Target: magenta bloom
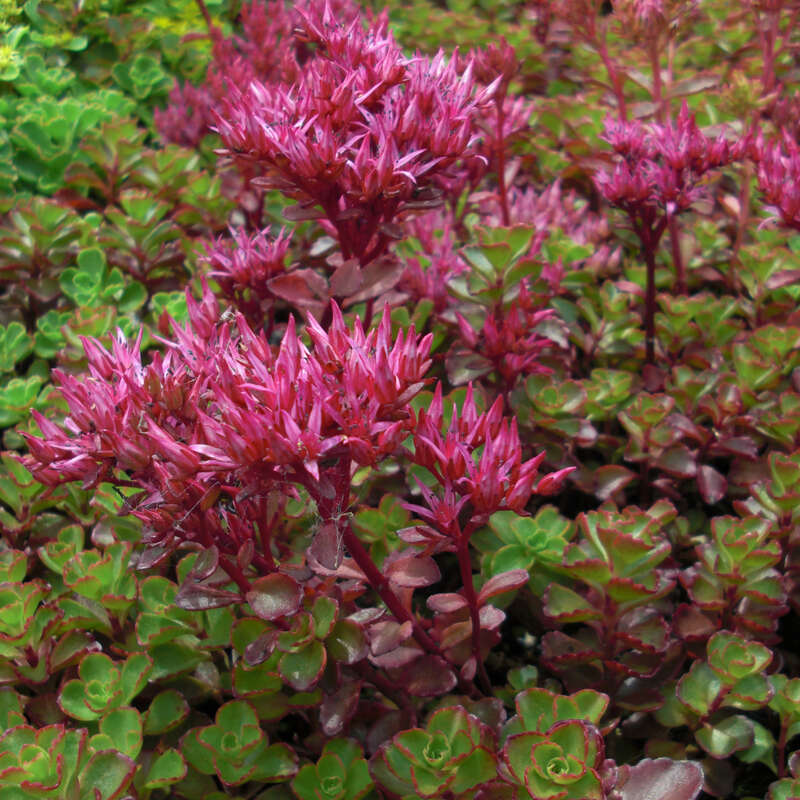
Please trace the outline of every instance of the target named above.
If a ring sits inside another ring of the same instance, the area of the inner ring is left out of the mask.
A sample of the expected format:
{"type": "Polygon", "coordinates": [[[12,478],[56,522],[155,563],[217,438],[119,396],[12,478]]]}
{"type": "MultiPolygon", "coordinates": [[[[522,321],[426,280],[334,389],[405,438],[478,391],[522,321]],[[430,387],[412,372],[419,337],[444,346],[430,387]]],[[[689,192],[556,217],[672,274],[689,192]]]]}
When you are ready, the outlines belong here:
{"type": "Polygon", "coordinates": [[[442,52],[430,60],[421,56],[407,59],[389,33],[384,16],[364,30],[359,19],[340,26],[328,7],[322,15],[305,14],[297,35],[316,49],[293,84],[266,83],[254,80],[232,89],[220,108],[216,125],[225,146],[225,153],[247,168],[256,165],[263,176],[254,180],[254,185],[277,190],[300,201],[301,207],[319,206],[318,216],[326,218],[337,232],[344,259],[355,257],[362,266],[383,253],[397,233],[389,226],[400,212],[413,207],[422,190],[432,185],[433,177],[447,178],[462,161],[479,158],[476,116],[492,94],[494,86],[476,93],[470,65],[459,75],[457,56],[447,60],[442,52]]]}
{"type": "Polygon", "coordinates": [[[769,204],[774,208],[775,214],[785,226],[800,231],[800,146],[785,130],[782,138],[766,144],[760,141],[755,143],[754,149],[758,166],[758,176],[759,186],[769,204]]]}
{"type": "Polygon", "coordinates": [[[119,338],[110,353],[93,340],[84,341],[90,374],[80,378],[57,371],[53,375],[71,409],[63,428],[33,412],[45,438],[28,437],[30,452],[26,462],[39,481],[51,485],[80,479],[89,487],[108,480],[140,487],[143,493],[134,499],[135,513],[150,528],[148,543],[165,545],[184,538],[229,543],[232,552],[242,543],[228,541],[234,533],[209,511],[220,494],[229,496],[240,517],[254,520],[270,493],[284,493],[291,483],[318,486],[321,459],[345,457],[360,465],[373,465],[396,450],[409,433],[414,420],[407,403],[424,387],[432,336],[418,337],[413,331],[393,337],[387,308],[378,326],[366,334],[358,321],[349,330],[336,306],[327,333],[311,318],[307,329],[313,344],[310,350],[300,341],[292,318],[277,352],[239,316],[224,322],[214,297],[207,290],[201,303],[190,300],[190,323],[184,328],[174,325],[175,343],[168,343],[166,355],[156,354],[149,365],[142,364],[138,341],[128,344],[119,338]]]}

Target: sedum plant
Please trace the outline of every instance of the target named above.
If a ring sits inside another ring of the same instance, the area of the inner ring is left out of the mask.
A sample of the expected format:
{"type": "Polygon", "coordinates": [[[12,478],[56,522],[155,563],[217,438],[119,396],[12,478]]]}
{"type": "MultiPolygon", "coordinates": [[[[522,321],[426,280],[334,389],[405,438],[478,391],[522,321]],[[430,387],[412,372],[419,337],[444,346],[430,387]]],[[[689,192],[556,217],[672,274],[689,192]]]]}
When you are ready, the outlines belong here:
{"type": "Polygon", "coordinates": [[[138,0],[32,1],[18,8],[0,0],[0,189],[40,193],[0,200],[0,518],[0,800],[34,797],[207,800],[459,800],[773,798],[797,795],[798,443],[799,353],[796,178],[798,102],[792,90],[797,48],[797,3],[651,2],[445,0],[363,8],[348,0],[322,2],[138,0]]]}

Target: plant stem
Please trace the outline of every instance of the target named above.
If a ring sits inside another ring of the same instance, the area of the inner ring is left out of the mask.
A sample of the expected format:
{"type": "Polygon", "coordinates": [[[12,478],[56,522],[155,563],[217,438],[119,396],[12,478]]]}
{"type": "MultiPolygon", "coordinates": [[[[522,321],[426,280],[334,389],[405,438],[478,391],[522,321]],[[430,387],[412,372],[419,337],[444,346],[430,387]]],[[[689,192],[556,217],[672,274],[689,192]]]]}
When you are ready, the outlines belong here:
{"type": "Polygon", "coordinates": [[[344,544],[356,563],[365,575],[370,586],[377,592],[381,599],[400,623],[408,621],[412,624],[414,638],[426,651],[443,658],[443,654],[436,644],[420,626],[409,610],[404,606],[391,588],[388,580],[377,567],[366,549],[353,531],[348,522],[341,529],[344,544]]]}
{"type": "Polygon", "coordinates": [[[655,359],[655,326],[654,322],[655,312],[655,272],[656,268],[655,259],[655,252],[650,248],[644,245],[643,253],[647,269],[647,280],[645,302],[645,345],[646,351],[645,358],[647,364],[653,364],[655,359]]]}
{"type": "Polygon", "coordinates": [[[668,225],[673,263],[676,275],[675,292],[678,296],[688,294],[685,267],[680,247],[680,234],[676,217],[671,215],[668,225]]]}
{"type": "Polygon", "coordinates": [[[474,587],[468,537],[462,534],[458,539],[457,552],[459,567],[465,595],[469,607],[471,622],[472,652],[483,691],[489,696],[493,695],[490,681],[484,665],[480,650],[480,624],[478,599],[474,587]]]}
{"type": "Polygon", "coordinates": [[[505,117],[503,108],[503,104],[505,99],[505,91],[501,91],[496,98],[496,131],[497,153],[498,192],[503,223],[504,227],[510,227],[510,213],[508,204],[507,189],[505,177],[505,140],[503,136],[503,128],[505,117]]]}

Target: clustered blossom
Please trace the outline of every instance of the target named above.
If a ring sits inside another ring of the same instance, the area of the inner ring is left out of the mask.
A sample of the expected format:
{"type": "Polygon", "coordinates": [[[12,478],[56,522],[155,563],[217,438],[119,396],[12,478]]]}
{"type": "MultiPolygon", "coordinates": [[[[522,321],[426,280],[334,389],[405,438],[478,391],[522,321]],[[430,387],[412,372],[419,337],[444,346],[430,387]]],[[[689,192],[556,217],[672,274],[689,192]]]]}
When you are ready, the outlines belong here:
{"type": "Polygon", "coordinates": [[[487,367],[498,376],[498,382],[504,392],[510,391],[520,376],[534,374],[549,373],[549,369],[539,363],[542,352],[552,342],[536,331],[538,325],[555,314],[551,309],[542,309],[528,290],[527,282],[522,282],[518,295],[508,309],[494,308],[484,319],[480,330],[476,330],[464,316],[457,312],[457,318],[461,344],[488,362],[487,367]]]}
{"type": "Polygon", "coordinates": [[[769,204],[773,206],[782,223],[792,229],[800,231],[800,147],[796,141],[784,131],[782,138],[766,144],[759,140],[752,147],[758,163],[758,175],[759,187],[769,204]]]}
{"type": "Polygon", "coordinates": [[[241,14],[242,35],[225,39],[217,28],[210,28],[213,58],[201,87],[176,83],[170,94],[168,108],[154,112],[155,124],[164,140],[195,148],[211,130],[215,120],[214,109],[234,86],[247,86],[252,81],[293,83],[310,54],[305,44],[296,40],[292,34],[302,20],[301,12],[306,9],[312,14],[321,14],[326,2],[340,19],[352,20],[359,14],[358,6],[351,0],[302,0],[287,4],[286,0],[253,0],[242,5],[241,14]]]}
{"type": "Polygon", "coordinates": [[[614,0],[613,5],[615,14],[624,30],[637,39],[648,41],[656,39],[663,35],[674,37],[676,33],[696,9],[697,4],[696,0],[614,0]]]}
{"type": "MultiPolygon", "coordinates": [[[[594,177],[595,185],[602,196],[612,205],[625,211],[640,242],[647,269],[647,284],[644,309],[646,362],[652,365],[655,355],[655,254],[665,230],[675,218],[704,196],[703,178],[712,170],[731,163],[745,154],[746,144],[741,141],[732,143],[722,136],[712,139],[702,133],[684,101],[676,121],[647,126],[638,121],[607,120],[604,138],[610,143],[618,157],[612,169],[598,171],[594,177]]],[[[681,262],[675,261],[679,290],[685,290],[685,279],[681,262]]]]}
{"type": "Polygon", "coordinates": [[[705,195],[701,180],[711,170],[730,164],[743,154],[741,146],[720,135],[715,140],[703,134],[684,102],[676,121],[663,124],[654,123],[648,126],[639,121],[607,120],[603,137],[619,156],[611,170],[600,170],[595,175],[595,185],[609,203],[624,210],[633,218],[635,227],[651,227],[655,224],[662,232],[668,218],[686,210],[705,195]]]}
{"type": "Polygon", "coordinates": [[[574,468],[570,467],[539,477],[538,470],[544,457],[543,452],[528,460],[522,460],[522,448],[515,419],[510,420],[502,415],[502,398],[498,398],[486,412],[478,413],[472,387],[468,387],[461,412],[454,410],[449,430],[443,434],[443,405],[440,384],[428,409],[420,411],[414,433],[414,461],[428,470],[442,488],[441,496],[419,481],[425,505],[405,505],[434,528],[414,528],[403,537],[415,543],[429,541],[435,549],[454,549],[456,543],[468,536],[493,513],[500,510],[511,510],[521,513],[533,494],[549,494],[559,490],[565,479],[574,468]],[[469,511],[470,521],[463,530],[460,517],[464,509],[469,511]]]}
{"type": "Polygon", "coordinates": [[[397,234],[390,224],[401,211],[413,209],[420,192],[432,184],[433,177],[453,175],[463,160],[478,159],[475,118],[480,108],[490,99],[493,86],[476,93],[470,65],[459,75],[457,56],[448,60],[441,52],[432,59],[422,57],[406,58],[388,30],[385,16],[364,30],[357,19],[345,25],[338,24],[328,6],[320,19],[306,14],[296,36],[317,48],[293,85],[254,81],[232,90],[223,101],[216,124],[227,154],[243,165],[255,164],[264,173],[253,184],[278,190],[307,207],[316,205],[336,231],[344,259],[355,257],[362,266],[382,255],[397,234]]]}
{"type": "MultiPolygon", "coordinates": [[[[424,385],[432,337],[417,337],[413,330],[392,340],[388,308],[378,326],[366,334],[358,320],[350,331],[335,305],[328,333],[311,318],[306,329],[313,345],[310,350],[300,341],[292,318],[276,354],[264,336],[254,334],[241,315],[222,321],[215,298],[207,291],[201,303],[190,300],[190,323],[184,328],[174,324],[175,342],[145,366],[140,359],[139,342],[116,341],[110,354],[95,341],[85,340],[90,375],[80,378],[57,371],[53,374],[71,410],[62,428],[34,412],[44,438],[28,437],[30,452],[26,462],[36,478],[49,486],[81,479],[87,487],[109,480],[143,489],[132,501],[134,512],[149,528],[147,543],[169,548],[182,539],[218,544],[223,552],[235,553],[246,538],[253,538],[253,521],[260,525],[271,493],[285,494],[291,482],[326,491],[320,465],[322,460],[343,457],[359,465],[373,465],[399,447],[408,434],[413,420],[407,404],[424,385]]],[[[269,551],[260,553],[269,562],[269,551]]]]}
{"type": "Polygon", "coordinates": [[[292,235],[283,228],[276,238],[269,237],[267,231],[260,231],[254,234],[248,234],[243,230],[231,228],[229,238],[221,237],[208,246],[205,261],[212,268],[209,276],[216,280],[226,298],[230,299],[252,327],[256,328],[266,319],[271,319],[270,310],[277,299],[270,287],[271,280],[285,273],[285,262],[292,235]]]}
{"type": "Polygon", "coordinates": [[[415,301],[427,299],[433,303],[433,310],[437,313],[441,313],[450,305],[451,299],[447,286],[449,280],[468,271],[469,267],[457,251],[457,239],[453,217],[444,209],[437,210],[408,221],[405,227],[408,234],[420,242],[422,254],[406,258],[404,271],[399,287],[415,301]]]}

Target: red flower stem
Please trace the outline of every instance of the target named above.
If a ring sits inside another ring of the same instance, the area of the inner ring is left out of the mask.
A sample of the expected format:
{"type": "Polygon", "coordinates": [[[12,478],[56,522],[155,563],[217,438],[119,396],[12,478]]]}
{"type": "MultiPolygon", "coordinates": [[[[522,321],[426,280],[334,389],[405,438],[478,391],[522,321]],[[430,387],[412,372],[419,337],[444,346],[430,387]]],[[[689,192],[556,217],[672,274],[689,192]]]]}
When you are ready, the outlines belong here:
{"type": "Polygon", "coordinates": [[[250,591],[252,587],[250,582],[239,568],[237,564],[226,556],[220,553],[219,556],[219,565],[232,580],[236,583],[243,595],[250,591]]]}
{"type": "Polygon", "coordinates": [[[503,107],[506,93],[504,89],[498,93],[495,101],[497,113],[496,120],[497,162],[498,184],[498,192],[504,228],[510,226],[510,213],[508,203],[507,190],[505,176],[505,149],[506,145],[503,135],[503,126],[505,118],[503,107]]]}
{"type": "Polygon", "coordinates": [[[663,96],[660,60],[658,46],[658,37],[650,43],[649,50],[650,62],[653,79],[652,99],[656,109],[656,118],[662,124],[664,124],[666,116],[663,96]]]}
{"type": "Polygon", "coordinates": [[[605,67],[617,101],[619,118],[623,120],[627,120],[627,106],[619,75],[609,55],[605,39],[605,34],[602,39],[598,37],[592,43],[600,56],[605,67]]]}
{"type": "Polygon", "coordinates": [[[216,27],[206,6],[204,0],[196,0],[196,3],[206,23],[209,33],[213,40],[216,27]]]}
{"type": "Polygon", "coordinates": [[[675,293],[679,295],[683,295],[687,294],[687,283],[685,267],[680,248],[680,234],[676,217],[671,215],[668,224],[672,256],[676,275],[675,293]]]}
{"type": "Polygon", "coordinates": [[[327,522],[333,522],[342,536],[342,542],[366,577],[368,582],[399,622],[410,622],[412,626],[412,635],[425,650],[442,658],[446,658],[437,645],[420,626],[418,621],[402,603],[392,589],[388,580],[379,569],[368,552],[352,529],[348,517],[344,514],[350,503],[350,457],[348,451],[339,456],[338,460],[327,475],[334,487],[334,497],[324,497],[319,490],[319,486],[309,481],[298,471],[295,476],[309,491],[316,504],[321,518],[327,522]]]}
{"type": "Polygon", "coordinates": [[[460,572],[465,595],[469,608],[472,630],[472,653],[475,660],[481,687],[487,696],[492,696],[492,686],[484,665],[480,650],[480,630],[479,605],[473,582],[472,567],[469,549],[469,536],[462,534],[457,538],[457,553],[460,572]]]}
{"type": "Polygon", "coordinates": [[[656,267],[654,250],[648,247],[644,247],[644,257],[647,269],[647,280],[645,302],[645,358],[647,364],[653,364],[655,360],[655,325],[654,321],[655,313],[655,273],[656,267]]]}
{"type": "Polygon", "coordinates": [[[344,544],[355,561],[366,577],[368,582],[399,622],[403,623],[407,621],[412,624],[414,639],[427,651],[444,659],[443,653],[436,644],[420,626],[418,622],[403,604],[392,590],[388,580],[380,571],[363,545],[353,531],[348,522],[341,530],[344,544]]]}

